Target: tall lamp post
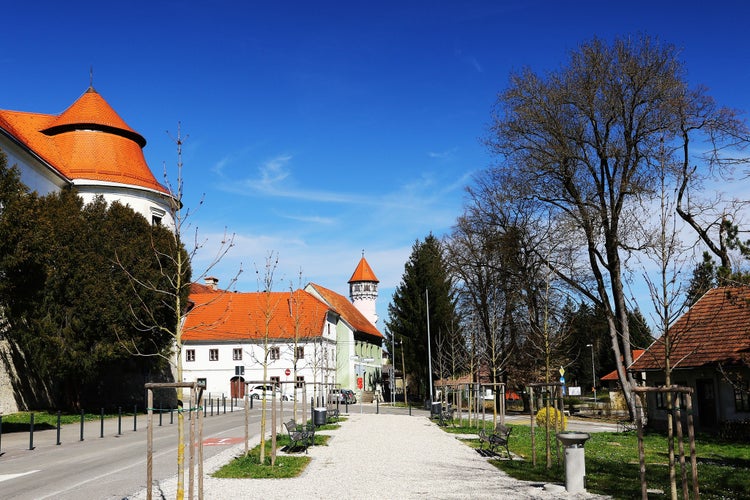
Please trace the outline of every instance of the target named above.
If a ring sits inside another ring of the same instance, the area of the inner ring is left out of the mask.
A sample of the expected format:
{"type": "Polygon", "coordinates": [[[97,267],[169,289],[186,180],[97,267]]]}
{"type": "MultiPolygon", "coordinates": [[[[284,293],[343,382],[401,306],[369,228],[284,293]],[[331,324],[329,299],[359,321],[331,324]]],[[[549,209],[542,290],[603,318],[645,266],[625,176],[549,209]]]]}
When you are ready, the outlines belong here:
{"type": "Polygon", "coordinates": [[[594,400],[595,404],[597,402],[596,385],[595,369],[594,360],[594,353],[593,344],[587,344],[587,345],[591,350],[592,372],[592,386],[593,390],[594,400]]]}

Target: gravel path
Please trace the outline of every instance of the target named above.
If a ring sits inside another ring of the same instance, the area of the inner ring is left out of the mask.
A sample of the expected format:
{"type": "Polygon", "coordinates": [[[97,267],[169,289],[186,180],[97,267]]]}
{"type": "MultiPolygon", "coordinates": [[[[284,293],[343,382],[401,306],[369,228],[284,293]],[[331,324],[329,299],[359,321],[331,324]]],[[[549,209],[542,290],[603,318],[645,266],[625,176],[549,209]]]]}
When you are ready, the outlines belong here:
{"type": "MultiPolygon", "coordinates": [[[[286,500],[291,498],[320,499],[338,498],[355,499],[414,499],[432,498],[445,499],[484,498],[507,499],[584,499],[607,498],[588,494],[570,495],[562,485],[546,485],[515,480],[489,464],[485,458],[450,434],[446,433],[424,416],[351,414],[339,429],[327,432],[332,435],[327,446],[310,447],[309,454],[313,459],[301,476],[291,479],[213,479],[209,474],[242,452],[243,445],[233,447],[214,457],[205,464],[204,499],[256,498],[286,500]]],[[[174,498],[175,481],[171,480],[161,485],[161,493],[154,492],[154,498],[174,498]]],[[[145,499],[144,491],[130,499],[145,499]]]]}

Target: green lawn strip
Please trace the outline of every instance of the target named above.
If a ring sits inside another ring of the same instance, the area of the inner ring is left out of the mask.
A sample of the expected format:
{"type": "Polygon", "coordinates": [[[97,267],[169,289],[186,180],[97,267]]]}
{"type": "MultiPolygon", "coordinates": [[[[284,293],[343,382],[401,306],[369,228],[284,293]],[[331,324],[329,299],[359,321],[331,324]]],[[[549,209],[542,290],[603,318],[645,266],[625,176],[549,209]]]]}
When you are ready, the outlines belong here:
{"type": "MultiPolygon", "coordinates": [[[[2,433],[19,432],[28,432],[30,429],[31,412],[20,412],[4,415],[2,415],[2,433]]],[[[53,412],[39,411],[34,413],[34,425],[36,430],[54,429],[57,425],[57,413],[53,412]]],[[[61,425],[76,423],[80,423],[81,416],[79,412],[78,414],[60,414],[60,421],[61,425]]],[[[101,414],[84,413],[84,421],[95,421],[101,419],[101,414]]],[[[104,419],[117,418],[118,414],[109,414],[105,413],[104,419]]],[[[128,414],[123,413],[122,418],[128,417],[132,418],[132,412],[128,414]]]]}
{"type": "MultiPolygon", "coordinates": [[[[617,499],[640,498],[640,471],[636,433],[601,432],[591,434],[591,438],[585,444],[585,455],[587,490],[593,493],[609,495],[617,499]]],[[[750,499],[750,444],[724,441],[709,435],[699,434],[696,438],[696,448],[698,468],[698,478],[701,497],[706,499],[741,498],[750,499]]],[[[564,484],[564,448],[560,447],[559,464],[557,452],[557,443],[553,434],[551,443],[552,469],[546,469],[545,440],[545,429],[536,427],[536,444],[537,466],[531,466],[531,440],[530,427],[526,425],[510,425],[513,429],[510,440],[510,451],[524,460],[489,460],[492,464],[517,479],[564,484]]],[[[644,436],[647,482],[648,488],[669,492],[667,439],[664,434],[648,431],[644,436]]],[[[476,433],[477,429],[464,425],[460,427],[445,427],[446,432],[466,434],[476,433]]],[[[686,469],[689,488],[692,484],[688,443],[685,437],[686,469]]],[[[478,448],[480,444],[478,438],[464,441],[470,446],[478,448]]],[[[678,464],[678,488],[681,480],[678,464]]]]}
{"type": "MultiPolygon", "coordinates": [[[[275,464],[271,467],[271,440],[269,436],[265,443],[266,448],[265,463],[260,464],[260,445],[256,446],[246,454],[241,455],[222,467],[212,474],[213,477],[220,478],[275,479],[298,477],[311,461],[311,457],[303,452],[291,455],[283,454],[277,454],[275,464]]],[[[314,441],[314,446],[327,446],[330,436],[318,434],[318,430],[325,430],[327,426],[322,426],[317,429],[314,441]]],[[[277,449],[281,450],[290,444],[289,436],[278,434],[277,439],[277,449]]],[[[337,425],[330,428],[337,428],[337,425]]]]}

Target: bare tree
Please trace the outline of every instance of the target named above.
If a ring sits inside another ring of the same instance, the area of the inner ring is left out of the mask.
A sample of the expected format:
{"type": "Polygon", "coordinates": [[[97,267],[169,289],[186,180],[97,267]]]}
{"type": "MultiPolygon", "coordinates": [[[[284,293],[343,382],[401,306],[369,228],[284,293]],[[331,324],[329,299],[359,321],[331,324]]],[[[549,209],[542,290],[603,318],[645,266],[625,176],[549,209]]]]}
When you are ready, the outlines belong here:
{"type": "MultiPolygon", "coordinates": [[[[164,263],[162,281],[168,283],[168,286],[160,286],[156,283],[138,280],[122,266],[123,271],[129,275],[134,296],[140,301],[138,309],[133,311],[133,316],[138,323],[138,328],[165,333],[173,338],[173,346],[170,352],[147,353],[140,351],[134,343],[122,336],[121,342],[132,355],[154,355],[164,357],[174,369],[177,382],[183,382],[182,352],[185,316],[189,311],[188,296],[191,281],[192,263],[196,256],[207,244],[207,240],[199,238],[195,227],[191,245],[187,249],[184,243],[186,234],[193,231],[189,221],[193,213],[183,207],[183,171],[182,148],[184,141],[179,124],[174,140],[177,147],[177,180],[174,186],[170,183],[165,167],[165,180],[170,189],[171,197],[169,198],[172,218],[174,222],[174,244],[169,251],[157,250],[154,245],[150,250],[156,259],[164,263]],[[172,320],[166,323],[160,319],[142,298],[146,294],[154,294],[160,297],[162,302],[171,310],[172,320]]],[[[178,443],[177,466],[177,500],[184,498],[185,480],[185,434],[184,413],[178,410],[177,417],[178,443]]],[[[216,247],[216,252],[204,270],[197,276],[198,280],[205,278],[234,245],[234,234],[229,235],[225,232],[224,238],[216,247]]],[[[181,389],[177,389],[177,402],[185,400],[181,389]]],[[[236,275],[230,284],[230,288],[236,280],[236,275]]]]}
{"type": "MultiPolygon", "coordinates": [[[[262,365],[264,386],[268,378],[268,366],[272,351],[271,341],[273,337],[271,324],[275,316],[284,312],[279,310],[282,294],[274,294],[272,290],[275,271],[278,265],[278,255],[271,251],[266,258],[263,271],[256,268],[256,276],[258,284],[258,291],[261,295],[260,326],[262,331],[258,332],[261,344],[261,357],[259,361],[262,365]]],[[[263,394],[261,403],[260,438],[260,464],[265,465],[265,447],[267,404],[266,394],[263,394]]],[[[275,386],[272,390],[271,398],[275,398],[275,386]]]]}
{"type": "MultiPolygon", "coordinates": [[[[680,123],[691,123],[680,119],[681,113],[698,109],[703,98],[702,91],[688,91],[675,48],[645,37],[617,39],[610,45],[596,39],[579,46],[562,69],[541,76],[528,70],[512,75],[508,88],[500,95],[488,144],[502,161],[487,173],[488,184],[494,189],[485,196],[498,199],[499,203],[519,197],[530,201],[529,209],[548,211],[557,229],[557,236],[569,244],[549,257],[548,265],[564,282],[604,310],[607,321],[611,346],[617,365],[617,371],[631,416],[635,417],[632,392],[633,378],[625,369],[632,361],[628,314],[624,285],[624,262],[635,251],[641,250],[648,243],[640,240],[634,226],[642,215],[640,201],[655,191],[659,176],[658,162],[665,140],[669,145],[681,135],[680,123]]],[[[685,128],[688,135],[695,129],[685,128]]]]}

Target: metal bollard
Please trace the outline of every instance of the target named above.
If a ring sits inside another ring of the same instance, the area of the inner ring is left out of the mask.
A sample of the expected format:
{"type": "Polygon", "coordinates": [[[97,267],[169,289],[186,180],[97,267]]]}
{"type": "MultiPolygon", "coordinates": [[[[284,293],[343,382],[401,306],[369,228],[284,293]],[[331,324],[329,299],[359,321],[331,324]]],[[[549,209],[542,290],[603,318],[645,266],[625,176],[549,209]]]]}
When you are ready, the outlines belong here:
{"type": "Polygon", "coordinates": [[[379,414],[379,399],[376,399],[376,414],[379,414]]]}
{"type": "Polygon", "coordinates": [[[117,434],[118,436],[122,434],[121,430],[122,418],[122,411],[121,407],[118,407],[118,430],[117,434]]]}
{"type": "Polygon", "coordinates": [[[104,436],[104,408],[101,408],[100,411],[100,438],[103,438],[104,436]]]}
{"type": "Polygon", "coordinates": [[[0,412],[0,455],[2,455],[2,451],[1,445],[2,441],[2,415],[0,412]]]}
{"type": "Polygon", "coordinates": [[[137,430],[137,405],[138,404],[134,405],[134,414],[133,427],[133,431],[136,432],[137,430]]]}
{"type": "Polygon", "coordinates": [[[223,403],[223,414],[226,414],[226,397],[224,396],[222,397],[223,403]]]}
{"type": "Polygon", "coordinates": [[[83,409],[81,409],[80,422],[80,441],[84,441],[84,424],[85,414],[83,409]]]}
{"type": "Polygon", "coordinates": [[[56,445],[60,445],[61,443],[60,437],[61,427],[61,411],[58,410],[57,415],[57,426],[56,424],[57,432],[57,438],[56,445]]]}
{"type": "Polygon", "coordinates": [[[34,412],[30,413],[30,431],[29,446],[29,450],[33,450],[34,448],[33,444],[34,424],[34,412]]]}
{"type": "Polygon", "coordinates": [[[211,408],[211,416],[213,416],[214,412],[213,401],[210,397],[209,399],[209,404],[211,408]]]}
{"type": "Polygon", "coordinates": [[[162,419],[163,411],[160,403],[159,414],[159,426],[162,426],[162,419]]]}
{"type": "Polygon", "coordinates": [[[172,408],[170,408],[170,424],[173,424],[173,415],[174,409],[172,408]]]}

